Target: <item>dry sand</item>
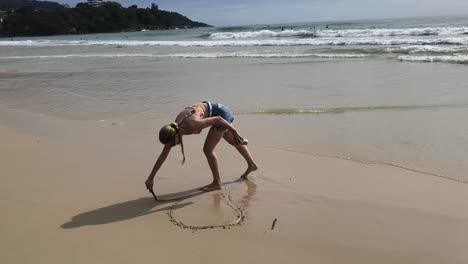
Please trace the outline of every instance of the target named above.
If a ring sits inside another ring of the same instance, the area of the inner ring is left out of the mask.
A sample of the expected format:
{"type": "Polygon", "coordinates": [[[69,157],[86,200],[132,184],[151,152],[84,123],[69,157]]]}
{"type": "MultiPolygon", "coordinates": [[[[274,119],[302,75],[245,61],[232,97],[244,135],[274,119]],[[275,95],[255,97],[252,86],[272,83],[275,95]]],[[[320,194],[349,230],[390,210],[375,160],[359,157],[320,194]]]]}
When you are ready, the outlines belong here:
{"type": "Polygon", "coordinates": [[[224,143],[217,147],[225,190],[208,193],[197,192],[196,188],[209,183],[211,175],[201,150],[203,135],[186,139],[187,161],[186,166],[179,166],[181,155],[176,147],[158,174],[155,192],[163,199],[186,196],[184,200],[156,202],[144,187],[144,181],[162,147],[151,134],[138,137],[123,125],[111,122],[71,121],[47,119],[32,115],[11,112],[0,116],[0,212],[0,263],[155,263],[393,263],[468,263],[468,184],[461,183],[383,165],[371,165],[258,146],[252,139],[249,146],[260,167],[247,181],[236,181],[246,165],[232,147],[224,143]],[[180,224],[191,227],[217,225],[221,227],[199,230],[183,228],[171,222],[171,218],[180,224]],[[240,225],[227,226],[239,217],[239,209],[242,216],[240,225]]]}

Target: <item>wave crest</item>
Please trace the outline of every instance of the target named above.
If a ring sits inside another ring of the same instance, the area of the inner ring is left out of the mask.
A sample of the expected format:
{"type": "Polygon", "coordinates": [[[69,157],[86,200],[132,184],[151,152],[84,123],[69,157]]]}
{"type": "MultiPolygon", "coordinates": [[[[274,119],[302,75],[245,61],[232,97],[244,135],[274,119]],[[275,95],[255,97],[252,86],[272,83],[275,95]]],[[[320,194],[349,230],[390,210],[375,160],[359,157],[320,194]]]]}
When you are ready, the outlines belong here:
{"type": "Polygon", "coordinates": [[[356,58],[363,58],[369,56],[365,54],[351,54],[317,53],[309,54],[284,52],[286,53],[258,53],[236,52],[220,52],[218,53],[182,53],[166,54],[162,55],[158,54],[124,53],[114,54],[78,54],[56,55],[44,55],[22,56],[10,56],[0,57],[0,59],[10,60],[11,59],[55,59],[78,58],[118,58],[135,57],[158,58],[304,58],[308,57],[337,59],[356,58]]]}
{"type": "Polygon", "coordinates": [[[353,37],[351,38],[360,37],[384,37],[407,36],[418,36],[453,35],[460,35],[468,33],[468,27],[437,27],[435,28],[417,28],[395,29],[357,29],[335,30],[318,30],[316,33],[318,37],[332,38],[337,37],[353,37]]]}
{"type": "Polygon", "coordinates": [[[306,30],[287,30],[276,32],[278,31],[266,30],[262,30],[258,31],[234,32],[219,32],[210,34],[209,38],[214,40],[237,39],[242,39],[269,38],[292,37],[315,37],[316,35],[314,32],[306,30]]]}
{"type": "Polygon", "coordinates": [[[332,29],[306,30],[295,30],[291,29],[278,31],[267,29],[256,31],[237,31],[232,28],[232,31],[222,30],[219,32],[209,34],[209,38],[215,40],[240,39],[255,39],[274,38],[287,37],[310,38],[320,37],[323,38],[351,38],[374,37],[385,37],[408,36],[435,36],[439,35],[446,36],[468,34],[468,27],[428,27],[426,28],[375,29],[344,29],[336,30],[332,29]]]}
{"type": "Polygon", "coordinates": [[[66,40],[35,40],[13,41],[0,41],[0,46],[38,46],[42,47],[69,46],[169,46],[192,47],[210,47],[231,46],[235,47],[258,46],[326,46],[369,45],[378,45],[468,45],[468,36],[464,37],[453,37],[428,39],[422,38],[337,38],[325,39],[315,38],[293,39],[254,39],[228,40],[184,41],[155,41],[145,40],[141,41],[133,40],[105,40],[101,41],[87,40],[74,41],[66,40]]]}
{"type": "Polygon", "coordinates": [[[446,62],[451,63],[468,64],[468,55],[456,54],[452,55],[438,56],[412,56],[410,55],[400,56],[397,58],[401,61],[420,62],[446,62]]]}

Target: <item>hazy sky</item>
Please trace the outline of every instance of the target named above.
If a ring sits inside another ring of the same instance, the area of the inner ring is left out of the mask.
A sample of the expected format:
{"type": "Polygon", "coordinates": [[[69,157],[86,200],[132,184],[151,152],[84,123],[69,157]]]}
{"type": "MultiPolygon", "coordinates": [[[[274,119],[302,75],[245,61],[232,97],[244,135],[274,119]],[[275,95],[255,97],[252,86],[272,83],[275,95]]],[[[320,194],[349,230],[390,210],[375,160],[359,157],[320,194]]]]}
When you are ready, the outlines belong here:
{"type": "MultiPolygon", "coordinates": [[[[146,7],[154,3],[164,10],[179,12],[191,19],[217,26],[255,24],[266,24],[296,22],[306,22],[338,20],[384,18],[444,15],[468,15],[468,0],[113,0],[125,6],[136,5],[140,7],[146,7]]],[[[73,7],[78,3],[87,0],[49,0],[61,3],[66,3],[73,7]]]]}

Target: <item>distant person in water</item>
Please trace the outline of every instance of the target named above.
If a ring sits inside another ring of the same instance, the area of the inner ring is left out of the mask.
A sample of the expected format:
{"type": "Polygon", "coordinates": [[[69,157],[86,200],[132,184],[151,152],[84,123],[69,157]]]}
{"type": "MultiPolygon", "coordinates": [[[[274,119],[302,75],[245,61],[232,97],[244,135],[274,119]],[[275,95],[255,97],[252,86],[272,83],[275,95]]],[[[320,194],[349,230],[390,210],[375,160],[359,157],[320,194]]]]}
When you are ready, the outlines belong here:
{"type": "Polygon", "coordinates": [[[234,146],[245,159],[247,163],[247,170],[241,175],[241,179],[247,179],[250,172],[257,170],[257,165],[254,161],[246,145],[248,141],[240,136],[238,132],[232,125],[234,118],[228,107],[219,103],[204,101],[187,107],[177,115],[175,122],[161,128],[159,134],[159,140],[164,146],[148,178],[145,183],[147,189],[152,190],[154,182],[154,177],[166,159],[172,147],[176,145],[180,144],[183,157],[182,164],[184,164],[185,160],[184,148],[182,139],[184,135],[198,134],[205,128],[210,127],[209,131],[204,144],[203,151],[206,157],[213,176],[213,182],[201,188],[202,191],[209,191],[222,189],[222,185],[219,171],[217,157],[214,150],[219,141],[223,138],[230,144],[234,146]]]}

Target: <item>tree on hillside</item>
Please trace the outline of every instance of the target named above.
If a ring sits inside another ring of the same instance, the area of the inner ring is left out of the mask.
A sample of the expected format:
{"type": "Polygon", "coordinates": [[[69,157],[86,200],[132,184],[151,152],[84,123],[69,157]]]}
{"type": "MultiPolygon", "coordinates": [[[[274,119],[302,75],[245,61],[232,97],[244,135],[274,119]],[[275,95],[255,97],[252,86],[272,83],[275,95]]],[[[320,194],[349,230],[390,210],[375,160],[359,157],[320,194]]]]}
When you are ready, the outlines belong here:
{"type": "Polygon", "coordinates": [[[138,8],[135,4],[125,9],[121,4],[114,2],[106,2],[101,6],[97,7],[93,7],[85,3],[78,3],[75,8],[68,9],[64,8],[60,8],[50,12],[39,10],[29,6],[20,8],[9,14],[4,17],[2,27],[0,27],[0,35],[9,36],[44,35],[83,33],[99,33],[110,32],[131,31],[140,30],[141,28],[154,29],[165,29],[179,27],[201,27],[209,25],[193,21],[177,13],[160,10],[158,6],[153,3],[150,8],[138,8]]]}

